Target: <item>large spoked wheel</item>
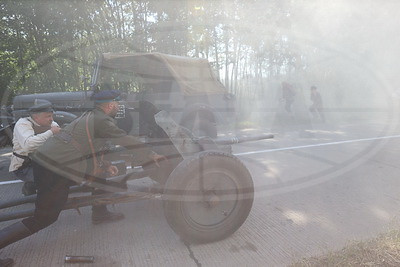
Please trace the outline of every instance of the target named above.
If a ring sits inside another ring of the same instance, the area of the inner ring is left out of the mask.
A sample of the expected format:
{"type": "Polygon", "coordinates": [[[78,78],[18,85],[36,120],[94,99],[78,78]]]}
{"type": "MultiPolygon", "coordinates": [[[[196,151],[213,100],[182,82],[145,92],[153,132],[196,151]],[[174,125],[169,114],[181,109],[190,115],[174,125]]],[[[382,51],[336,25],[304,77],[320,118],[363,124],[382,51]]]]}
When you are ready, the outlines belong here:
{"type": "Polygon", "coordinates": [[[252,179],[250,174],[246,167],[235,157],[229,154],[217,151],[204,151],[184,160],[176,167],[167,180],[164,191],[164,210],[167,221],[173,230],[184,240],[190,242],[201,243],[218,241],[227,237],[236,231],[244,222],[248,216],[252,206],[254,195],[254,188],[252,179]]]}

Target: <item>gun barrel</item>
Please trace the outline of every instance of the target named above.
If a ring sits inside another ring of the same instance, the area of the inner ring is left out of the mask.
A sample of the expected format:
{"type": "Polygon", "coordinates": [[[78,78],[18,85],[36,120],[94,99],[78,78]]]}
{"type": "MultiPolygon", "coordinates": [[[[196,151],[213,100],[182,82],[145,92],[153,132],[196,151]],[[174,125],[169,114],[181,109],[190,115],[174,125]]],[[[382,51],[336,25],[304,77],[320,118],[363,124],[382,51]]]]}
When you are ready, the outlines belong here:
{"type": "Polygon", "coordinates": [[[227,137],[219,138],[214,140],[217,145],[229,145],[241,143],[245,142],[262,140],[267,139],[271,139],[275,136],[272,134],[260,134],[258,135],[243,135],[239,136],[227,137]]]}

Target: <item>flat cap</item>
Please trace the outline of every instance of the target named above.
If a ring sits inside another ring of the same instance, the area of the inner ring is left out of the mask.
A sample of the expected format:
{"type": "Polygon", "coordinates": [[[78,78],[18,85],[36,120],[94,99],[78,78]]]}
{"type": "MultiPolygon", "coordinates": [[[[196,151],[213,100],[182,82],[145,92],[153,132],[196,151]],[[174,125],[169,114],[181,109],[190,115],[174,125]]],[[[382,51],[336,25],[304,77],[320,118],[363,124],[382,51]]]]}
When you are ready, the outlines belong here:
{"type": "Polygon", "coordinates": [[[47,100],[41,99],[35,99],[33,106],[32,106],[28,109],[29,113],[34,114],[32,113],[50,112],[54,112],[52,103],[47,100]]]}
{"type": "Polygon", "coordinates": [[[93,100],[97,103],[103,103],[115,101],[119,101],[120,99],[121,92],[117,90],[104,90],[100,91],[95,91],[91,97],[92,101],[93,100]]]}

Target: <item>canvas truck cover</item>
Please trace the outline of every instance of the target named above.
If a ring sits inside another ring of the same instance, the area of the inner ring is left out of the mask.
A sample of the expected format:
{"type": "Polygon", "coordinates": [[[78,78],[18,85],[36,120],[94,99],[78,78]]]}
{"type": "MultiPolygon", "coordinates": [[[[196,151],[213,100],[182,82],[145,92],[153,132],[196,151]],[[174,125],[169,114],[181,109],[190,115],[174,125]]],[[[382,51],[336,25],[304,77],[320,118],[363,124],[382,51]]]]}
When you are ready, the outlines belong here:
{"type": "Polygon", "coordinates": [[[197,59],[193,58],[169,55],[158,53],[139,53],[135,54],[127,53],[103,53],[101,61],[101,65],[102,69],[117,69],[124,71],[132,72],[139,77],[147,84],[161,84],[176,81],[181,91],[186,95],[223,94],[228,92],[224,86],[218,81],[213,73],[208,61],[205,59],[197,59]]]}

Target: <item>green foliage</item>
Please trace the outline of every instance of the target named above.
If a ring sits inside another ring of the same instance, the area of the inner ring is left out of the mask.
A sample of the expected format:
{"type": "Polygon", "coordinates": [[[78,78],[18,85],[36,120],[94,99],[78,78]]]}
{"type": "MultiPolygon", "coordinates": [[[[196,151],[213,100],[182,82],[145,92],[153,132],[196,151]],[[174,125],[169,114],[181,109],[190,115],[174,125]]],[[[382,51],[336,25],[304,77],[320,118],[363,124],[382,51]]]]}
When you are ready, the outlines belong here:
{"type": "Polygon", "coordinates": [[[290,18],[285,15],[289,11],[290,1],[268,1],[267,8],[260,9],[261,5],[265,6],[265,1],[256,0],[244,1],[212,1],[196,0],[178,1],[174,0],[162,1],[155,0],[141,1],[111,0],[95,0],[45,1],[39,0],[21,1],[1,1],[0,6],[0,29],[2,38],[0,40],[0,91],[15,94],[77,90],[84,90],[84,83],[82,77],[90,77],[92,65],[98,54],[105,52],[158,52],[186,56],[203,57],[209,59],[218,74],[224,72],[223,80],[231,89],[237,91],[240,86],[238,81],[244,77],[264,75],[279,75],[293,59],[288,47],[288,41],[283,40],[279,28],[290,27],[290,18]],[[255,27],[254,20],[265,25],[262,29],[255,27]]]}

